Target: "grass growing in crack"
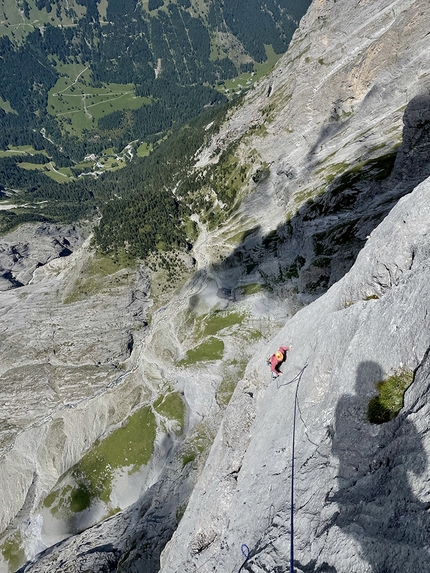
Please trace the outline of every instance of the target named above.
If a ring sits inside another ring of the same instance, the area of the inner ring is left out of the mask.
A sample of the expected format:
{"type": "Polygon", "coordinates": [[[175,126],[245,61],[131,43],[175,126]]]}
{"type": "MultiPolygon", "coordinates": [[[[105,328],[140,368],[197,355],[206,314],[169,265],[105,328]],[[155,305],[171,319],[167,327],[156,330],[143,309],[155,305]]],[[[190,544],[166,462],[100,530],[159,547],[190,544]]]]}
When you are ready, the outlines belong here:
{"type": "Polygon", "coordinates": [[[369,403],[367,415],[369,422],[376,424],[381,424],[394,419],[403,407],[403,400],[405,391],[412,384],[414,372],[406,369],[401,369],[396,371],[393,375],[386,379],[377,383],[378,395],[372,398],[369,403]]]}

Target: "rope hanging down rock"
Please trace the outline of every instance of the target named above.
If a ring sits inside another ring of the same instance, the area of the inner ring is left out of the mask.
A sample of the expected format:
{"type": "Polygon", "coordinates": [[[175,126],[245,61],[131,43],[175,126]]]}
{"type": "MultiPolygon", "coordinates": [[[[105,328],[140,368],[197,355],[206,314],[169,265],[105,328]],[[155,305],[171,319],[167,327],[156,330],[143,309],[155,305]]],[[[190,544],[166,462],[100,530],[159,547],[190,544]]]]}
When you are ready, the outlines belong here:
{"type": "Polygon", "coordinates": [[[290,507],[290,573],[294,573],[294,488],[295,466],[295,444],[296,424],[298,400],[298,392],[301,378],[308,364],[306,363],[304,367],[301,370],[288,384],[290,384],[297,380],[295,391],[293,414],[292,439],[291,462],[291,484],[290,507]]]}
{"type": "MultiPolygon", "coordinates": [[[[277,390],[278,388],[292,384],[297,381],[295,390],[293,414],[292,435],[291,469],[291,480],[290,503],[290,573],[294,573],[294,480],[295,464],[294,460],[295,454],[295,438],[298,403],[298,392],[301,379],[304,372],[308,365],[308,361],[302,368],[289,382],[279,383],[279,378],[277,378],[277,390]]],[[[245,544],[241,544],[241,550],[242,554],[245,558],[245,560],[238,571],[240,573],[244,568],[250,557],[250,548],[245,544]]]]}

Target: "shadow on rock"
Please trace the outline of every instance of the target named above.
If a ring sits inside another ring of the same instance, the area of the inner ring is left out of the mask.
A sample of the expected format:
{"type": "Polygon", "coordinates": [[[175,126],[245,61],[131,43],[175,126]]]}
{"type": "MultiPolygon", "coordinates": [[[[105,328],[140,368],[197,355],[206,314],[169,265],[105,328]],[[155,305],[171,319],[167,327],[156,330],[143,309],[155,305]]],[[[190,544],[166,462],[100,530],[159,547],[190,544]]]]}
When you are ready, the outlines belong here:
{"type": "MultiPolygon", "coordinates": [[[[403,411],[397,418],[378,427],[369,423],[366,418],[369,396],[375,392],[375,382],[385,378],[379,365],[373,362],[362,362],[357,370],[356,383],[356,394],[343,396],[339,402],[336,411],[336,423],[332,452],[339,460],[337,480],[339,489],[330,501],[337,503],[339,511],[335,524],[346,538],[354,539],[361,548],[360,557],[369,564],[373,573],[386,573],[400,571],[407,573],[430,572],[429,554],[430,522],[429,505],[421,502],[412,490],[411,483],[425,473],[427,466],[427,456],[421,438],[407,413],[403,411]]],[[[370,571],[365,567],[359,571],[370,571]]]]}
{"type": "MultiPolygon", "coordinates": [[[[227,289],[239,298],[246,295],[247,288],[239,285],[261,284],[281,296],[297,291],[314,297],[319,296],[349,271],[368,236],[379,224],[402,196],[410,192],[422,181],[430,175],[430,96],[417,96],[410,101],[404,113],[403,144],[398,148],[388,148],[378,157],[369,158],[363,149],[364,154],[356,164],[348,166],[345,171],[328,184],[324,194],[310,200],[301,206],[293,217],[265,236],[259,226],[244,232],[239,246],[219,264],[213,266],[218,282],[218,289],[227,289]]],[[[288,198],[288,185],[284,184],[283,193],[288,198]]],[[[261,193],[265,192],[266,181],[261,182],[261,193]]],[[[282,169],[277,175],[284,176],[282,169]]],[[[323,139],[328,135],[322,134],[323,139]]]]}

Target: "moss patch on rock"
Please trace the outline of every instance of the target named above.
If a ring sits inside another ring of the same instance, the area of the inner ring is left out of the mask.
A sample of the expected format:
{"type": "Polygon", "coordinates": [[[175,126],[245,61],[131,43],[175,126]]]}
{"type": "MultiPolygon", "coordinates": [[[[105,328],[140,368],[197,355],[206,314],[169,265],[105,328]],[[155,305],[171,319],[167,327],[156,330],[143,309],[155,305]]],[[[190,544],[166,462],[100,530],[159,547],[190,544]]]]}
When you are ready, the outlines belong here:
{"type": "Polygon", "coordinates": [[[412,371],[405,369],[396,370],[393,375],[386,379],[377,383],[376,387],[379,391],[378,395],[373,397],[369,402],[367,415],[369,422],[376,424],[381,424],[394,419],[403,407],[403,399],[405,391],[412,383],[414,374],[412,371]]]}

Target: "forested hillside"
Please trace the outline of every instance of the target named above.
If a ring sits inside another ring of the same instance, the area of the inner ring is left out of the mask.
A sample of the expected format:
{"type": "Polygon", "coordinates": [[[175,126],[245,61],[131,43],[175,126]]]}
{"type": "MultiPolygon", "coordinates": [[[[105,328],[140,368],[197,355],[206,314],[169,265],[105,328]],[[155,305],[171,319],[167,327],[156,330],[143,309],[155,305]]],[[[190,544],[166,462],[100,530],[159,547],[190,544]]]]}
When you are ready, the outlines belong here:
{"type": "Polygon", "coordinates": [[[228,102],[238,97],[285,52],[295,29],[311,0],[249,0],[243,3],[232,0],[146,0],[71,0],[66,4],[53,0],[1,0],[0,12],[0,197],[18,206],[0,213],[0,233],[30,219],[68,221],[100,211],[104,217],[97,236],[103,249],[112,251],[127,243],[133,255],[143,255],[156,246],[186,240],[185,226],[177,223],[188,214],[187,204],[174,198],[170,191],[178,174],[175,164],[186,165],[186,156],[194,153],[205,136],[189,129],[186,136],[178,130],[206,110],[207,119],[196,123],[192,130],[201,130],[215,116],[221,117],[228,102]],[[149,229],[167,211],[176,231],[172,236],[161,236],[149,229]],[[128,213],[127,220],[112,232],[119,213],[128,213]],[[166,170],[166,155],[176,154],[166,170]]]}

